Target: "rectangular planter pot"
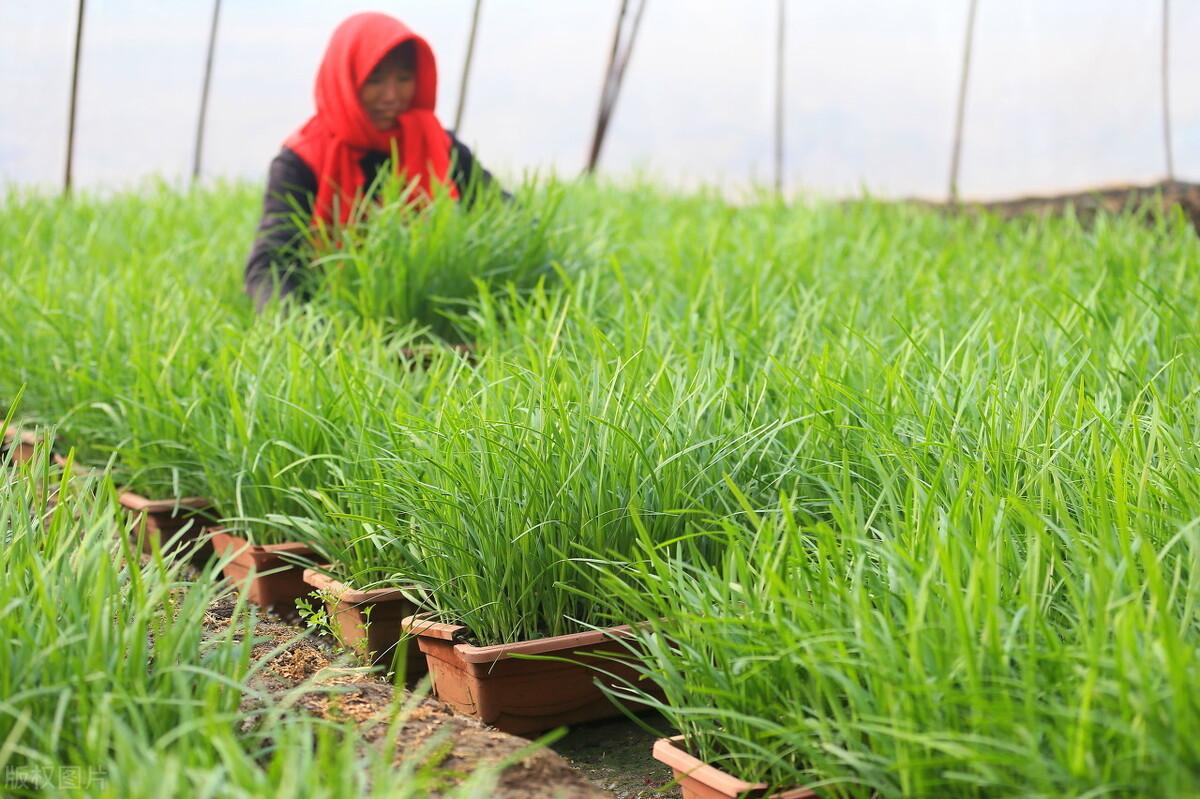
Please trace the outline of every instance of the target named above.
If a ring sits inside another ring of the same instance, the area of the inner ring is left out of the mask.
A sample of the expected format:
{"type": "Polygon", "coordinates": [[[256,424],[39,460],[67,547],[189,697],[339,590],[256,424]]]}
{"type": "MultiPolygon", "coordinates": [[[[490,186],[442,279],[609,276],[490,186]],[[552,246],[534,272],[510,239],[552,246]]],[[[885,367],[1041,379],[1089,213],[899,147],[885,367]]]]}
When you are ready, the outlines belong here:
{"type": "Polygon", "coordinates": [[[656,740],[653,749],[654,758],[672,768],[676,782],[681,786],[683,799],[735,799],[739,798],[786,799],[815,799],[818,795],[809,788],[798,788],[766,795],[767,786],[762,783],[750,783],[736,778],[692,756],[683,749],[683,735],[656,740]]]}
{"type": "Polygon", "coordinates": [[[283,556],[312,557],[314,553],[307,545],[300,543],[287,543],[268,545],[254,545],[225,529],[213,530],[212,546],[218,556],[233,555],[223,568],[224,575],[247,597],[248,601],[261,607],[288,613],[295,611],[295,600],[307,595],[311,590],[303,578],[303,567],[293,563],[283,556]]]}
{"type": "Polygon", "coordinates": [[[39,439],[33,432],[19,431],[13,428],[7,428],[4,432],[1,446],[5,452],[11,454],[11,461],[14,465],[26,462],[32,459],[39,439]]]}
{"type": "Polygon", "coordinates": [[[606,685],[619,685],[622,679],[634,682],[638,676],[633,667],[601,655],[605,653],[629,655],[628,651],[611,639],[631,629],[626,627],[482,647],[464,642],[470,631],[464,626],[441,624],[416,616],[404,620],[404,630],[416,635],[421,650],[425,655],[436,696],[462,714],[468,715],[508,733],[521,735],[539,732],[562,726],[617,716],[622,713],[593,682],[598,678],[606,685]],[[513,655],[537,655],[569,658],[578,662],[524,660],[513,655]],[[585,665],[590,661],[608,674],[602,674],[585,665]]]}
{"type": "MultiPolygon", "coordinates": [[[[335,579],[312,569],[304,569],[303,576],[305,583],[312,588],[327,593],[326,609],[344,644],[364,656],[372,663],[386,665],[391,662],[393,654],[403,635],[402,623],[408,617],[416,613],[419,608],[398,588],[384,588],[355,590],[335,579]]],[[[415,637],[402,644],[407,647],[405,670],[407,679],[417,679],[427,672],[425,658],[415,637]]]]}
{"type": "MultiPolygon", "coordinates": [[[[200,497],[152,500],[130,491],[124,491],[119,496],[120,503],[136,519],[135,535],[140,532],[140,527],[144,525],[143,551],[150,552],[155,541],[160,546],[169,545],[169,550],[190,548],[205,528],[216,522],[211,513],[211,504],[207,499],[200,497]]],[[[213,550],[210,542],[205,542],[196,552],[194,559],[204,561],[212,555],[213,550]]]]}

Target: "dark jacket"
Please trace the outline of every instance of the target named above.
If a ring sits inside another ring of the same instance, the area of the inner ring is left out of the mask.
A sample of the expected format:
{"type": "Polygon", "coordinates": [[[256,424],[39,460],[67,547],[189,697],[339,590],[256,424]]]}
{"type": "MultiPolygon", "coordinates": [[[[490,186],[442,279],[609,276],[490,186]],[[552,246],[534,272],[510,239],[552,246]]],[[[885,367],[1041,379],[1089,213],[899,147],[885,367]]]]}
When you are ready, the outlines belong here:
{"type": "MultiPolygon", "coordinates": [[[[303,226],[311,220],[313,200],[317,190],[316,175],[293,150],[284,147],[271,163],[261,219],[257,229],[255,241],[245,267],[245,288],[259,310],[277,293],[279,297],[291,295],[301,287],[303,271],[307,266],[307,255],[304,250],[303,226]],[[302,221],[299,226],[294,218],[297,214],[302,221]]],[[[485,187],[493,182],[491,174],[477,164],[470,150],[448,131],[452,141],[452,170],[450,176],[462,196],[472,184],[472,177],[485,187]]],[[[371,151],[359,161],[367,185],[371,185],[379,170],[388,160],[388,153],[371,151]]]]}

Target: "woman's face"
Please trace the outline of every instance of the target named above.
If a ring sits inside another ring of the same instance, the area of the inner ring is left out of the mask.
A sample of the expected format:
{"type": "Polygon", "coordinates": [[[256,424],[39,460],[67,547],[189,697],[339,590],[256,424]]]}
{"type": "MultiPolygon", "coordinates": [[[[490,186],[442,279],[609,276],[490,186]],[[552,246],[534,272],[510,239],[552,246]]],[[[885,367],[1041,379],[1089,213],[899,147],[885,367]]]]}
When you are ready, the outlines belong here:
{"type": "Polygon", "coordinates": [[[398,115],[409,109],[416,90],[415,69],[404,65],[398,53],[393,50],[378,63],[359,88],[359,98],[361,105],[376,128],[384,132],[396,127],[398,115]]]}

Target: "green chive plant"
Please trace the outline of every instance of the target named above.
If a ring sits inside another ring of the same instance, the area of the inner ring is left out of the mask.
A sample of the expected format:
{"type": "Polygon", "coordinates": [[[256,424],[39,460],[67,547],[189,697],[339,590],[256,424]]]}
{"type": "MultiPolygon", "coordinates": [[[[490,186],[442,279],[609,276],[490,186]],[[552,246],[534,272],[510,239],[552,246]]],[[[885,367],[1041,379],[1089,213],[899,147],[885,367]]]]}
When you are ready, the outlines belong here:
{"type": "Polygon", "coordinates": [[[603,576],[592,600],[615,609],[605,622],[646,621],[633,649],[650,653],[643,672],[666,696],[663,702],[632,685],[621,694],[663,710],[696,755],[739,776],[780,787],[808,784],[831,796],[1190,795],[1199,789],[1194,727],[1200,716],[1191,688],[1200,667],[1196,614],[1200,479],[1195,310],[1173,300],[1194,291],[1196,242],[1180,218],[1100,217],[1092,228],[1056,222],[1018,232],[985,218],[950,230],[954,249],[984,233],[1002,243],[984,251],[992,266],[980,277],[931,266],[910,289],[876,301],[877,321],[841,327],[848,332],[792,370],[790,403],[813,410],[806,444],[789,467],[798,479],[784,502],[742,499],[743,513],[715,524],[719,561],[692,541],[662,543],[644,535],[640,554],[603,576]],[[961,294],[961,304],[933,317],[929,295],[961,294]],[[963,283],[995,284],[990,301],[967,301],[963,283]],[[1043,271],[1042,236],[1051,237],[1058,262],[1043,271]]]}
{"type": "Polygon", "coordinates": [[[3,231],[6,266],[0,277],[5,302],[0,305],[0,348],[6,368],[0,374],[0,397],[12,397],[17,386],[26,385],[25,411],[33,421],[58,424],[61,449],[74,448],[79,462],[96,467],[114,459],[115,475],[122,485],[156,498],[205,493],[200,467],[181,441],[195,408],[196,388],[205,382],[215,341],[238,336],[251,320],[249,305],[240,298],[240,278],[225,268],[243,245],[236,231],[248,224],[248,192],[200,191],[182,194],[160,187],[146,196],[124,195],[104,200],[80,194],[71,200],[6,197],[3,231]]]}
{"type": "MultiPolygon", "coordinates": [[[[1058,495],[1058,506],[991,490],[987,483],[934,486],[935,497],[913,492],[877,505],[854,486],[838,497],[836,518],[829,522],[790,504],[747,525],[725,524],[719,566],[700,566],[693,542],[661,544],[645,538],[645,558],[604,580],[596,599],[620,608],[616,618],[643,621],[632,647],[646,681],[617,690],[622,699],[661,710],[697,757],[744,779],[766,782],[778,788],[810,784],[827,796],[1189,795],[1197,791],[1194,684],[1200,670],[1194,613],[1200,538],[1195,520],[1167,516],[1139,534],[1139,552],[1116,518],[1123,501],[1112,502],[1136,479],[1109,473],[1080,484],[1079,493],[1107,504],[1080,520],[1066,503],[1074,489],[1058,495]]],[[[1136,509],[1150,515],[1179,500],[1145,493],[1136,509]]]]}
{"type": "Polygon", "coordinates": [[[455,202],[443,187],[430,202],[414,202],[405,183],[394,176],[382,176],[372,189],[378,198],[355,216],[360,221],[311,238],[317,241],[307,290],[322,308],[401,326],[413,324],[442,340],[461,340],[462,332],[453,321],[460,306],[480,294],[511,285],[523,290],[554,274],[553,262],[565,263],[578,256],[566,221],[559,217],[564,188],[556,184],[523,186],[515,198],[506,195],[495,185],[478,181],[464,189],[462,198],[455,202]]]}
{"type": "Polygon", "coordinates": [[[374,531],[369,560],[356,564],[358,580],[413,582],[426,588],[430,608],[444,620],[467,624],[481,643],[498,643],[578,631],[595,619],[588,588],[600,563],[579,559],[585,551],[601,549],[612,558],[629,549],[641,529],[661,541],[687,534],[693,521],[737,511],[722,484],[723,475],[757,472],[756,465],[773,463],[789,421],[758,418],[753,386],[730,391],[719,366],[702,360],[674,364],[670,357],[649,349],[625,359],[605,342],[601,331],[580,325],[570,338],[547,339],[537,360],[522,366],[496,357],[486,358],[421,417],[396,418],[382,431],[386,438],[373,459],[375,472],[350,484],[350,495],[379,514],[363,521],[374,531]],[[373,548],[380,539],[397,541],[391,548],[373,548]]]}
{"type": "Polygon", "coordinates": [[[413,341],[413,331],[391,332],[374,323],[325,317],[306,308],[292,313],[265,318],[239,340],[225,343],[214,355],[211,376],[203,388],[187,445],[201,463],[212,500],[227,524],[263,544],[295,539],[312,543],[325,560],[336,560],[355,528],[336,521],[336,535],[318,541],[310,536],[310,517],[330,519],[344,509],[328,500],[349,481],[374,472],[373,458],[379,444],[378,421],[398,413],[415,414],[458,371],[469,368],[465,360],[448,351],[434,353],[426,366],[413,370],[402,353],[413,341]]]}

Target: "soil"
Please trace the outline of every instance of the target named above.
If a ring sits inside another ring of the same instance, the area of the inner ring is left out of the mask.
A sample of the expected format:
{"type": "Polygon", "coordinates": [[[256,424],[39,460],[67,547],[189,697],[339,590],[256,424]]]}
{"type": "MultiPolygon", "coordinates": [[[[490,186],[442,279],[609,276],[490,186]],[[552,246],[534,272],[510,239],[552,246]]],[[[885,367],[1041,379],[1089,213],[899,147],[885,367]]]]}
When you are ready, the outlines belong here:
{"type": "MultiPolygon", "coordinates": [[[[502,771],[493,796],[536,799],[590,799],[609,796],[624,799],[680,796],[671,784],[669,770],[650,756],[654,736],[628,720],[582,725],[548,747],[522,756],[530,741],[485,727],[475,720],[454,714],[445,704],[427,696],[408,712],[399,738],[406,746],[396,759],[418,756],[428,762],[431,757],[444,769],[464,775],[483,765],[516,759],[502,771]]],[[[318,717],[356,722],[364,745],[376,743],[387,734],[387,719],[398,689],[383,678],[341,661],[328,641],[313,635],[300,637],[304,629],[282,618],[261,614],[255,620],[253,658],[269,660],[256,677],[254,687],[269,694],[283,696],[308,681],[313,690],[302,691],[296,706],[318,717]]],[[[215,634],[228,626],[234,605],[232,593],[215,602],[208,610],[204,627],[215,634]]],[[[252,724],[257,700],[245,702],[242,708],[252,724]]],[[[653,726],[666,728],[660,719],[653,726]]]]}
{"type": "Polygon", "coordinates": [[[1117,213],[1127,209],[1157,204],[1164,209],[1179,207],[1191,222],[1195,230],[1200,234],[1200,184],[1177,181],[1164,181],[1147,185],[1117,185],[1068,194],[1024,197],[1010,200],[978,203],[964,203],[959,206],[948,204],[936,204],[942,208],[967,211],[979,209],[986,210],[1008,218],[1030,215],[1041,216],[1059,214],[1071,207],[1081,220],[1087,223],[1099,212],[1117,213]]]}
{"type": "Polygon", "coordinates": [[[680,788],[674,783],[670,768],[652,758],[651,749],[656,738],[675,734],[669,724],[657,714],[642,717],[640,721],[661,734],[650,733],[638,723],[624,718],[577,726],[553,745],[554,750],[583,772],[593,783],[602,787],[618,799],[657,799],[681,797],[680,788]]]}

